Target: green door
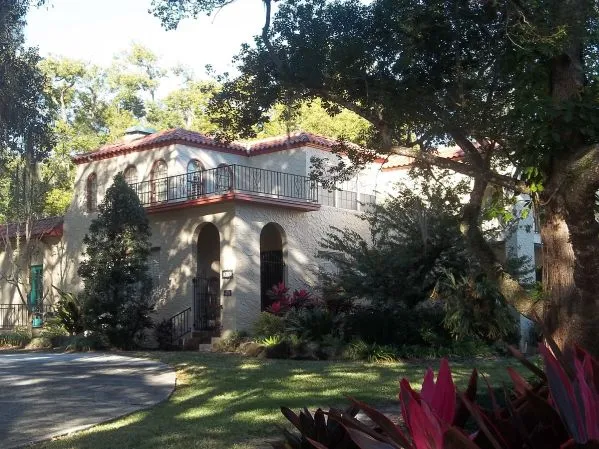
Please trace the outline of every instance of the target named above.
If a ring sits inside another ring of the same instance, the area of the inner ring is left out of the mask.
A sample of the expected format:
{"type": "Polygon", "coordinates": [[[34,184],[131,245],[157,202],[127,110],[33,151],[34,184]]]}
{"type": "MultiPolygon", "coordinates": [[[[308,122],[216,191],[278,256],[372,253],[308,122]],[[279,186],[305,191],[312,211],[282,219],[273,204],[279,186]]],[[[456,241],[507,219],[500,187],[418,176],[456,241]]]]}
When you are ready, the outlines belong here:
{"type": "Polygon", "coordinates": [[[33,265],[30,273],[31,287],[29,300],[32,312],[32,327],[38,327],[42,325],[42,315],[43,309],[42,305],[43,289],[43,265],[33,265]]]}

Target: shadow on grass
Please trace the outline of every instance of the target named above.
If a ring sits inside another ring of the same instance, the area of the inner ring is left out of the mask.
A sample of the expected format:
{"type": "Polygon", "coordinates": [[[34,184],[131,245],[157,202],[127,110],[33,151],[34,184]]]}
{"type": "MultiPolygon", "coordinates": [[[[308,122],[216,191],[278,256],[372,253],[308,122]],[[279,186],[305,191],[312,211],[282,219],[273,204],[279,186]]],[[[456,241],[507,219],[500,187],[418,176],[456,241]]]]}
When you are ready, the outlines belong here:
{"type": "MultiPolygon", "coordinates": [[[[278,426],[287,423],[278,410],[282,404],[296,410],[306,405],[310,408],[346,405],[346,396],[352,396],[375,405],[396,403],[399,380],[404,377],[410,379],[415,387],[419,387],[425,368],[430,365],[437,369],[438,362],[379,364],[370,364],[346,362],[320,362],[277,360],[259,360],[232,355],[191,353],[137,353],[133,355],[156,358],[177,368],[177,390],[169,400],[153,408],[60,440],[41,444],[36,448],[61,449],[107,449],[111,448],[162,449],[204,448],[213,449],[270,447],[264,443],[279,434],[278,426]]],[[[464,388],[472,370],[475,366],[497,386],[509,380],[504,368],[510,365],[517,366],[517,361],[497,359],[452,362],[454,378],[459,388],[464,388]]]]}

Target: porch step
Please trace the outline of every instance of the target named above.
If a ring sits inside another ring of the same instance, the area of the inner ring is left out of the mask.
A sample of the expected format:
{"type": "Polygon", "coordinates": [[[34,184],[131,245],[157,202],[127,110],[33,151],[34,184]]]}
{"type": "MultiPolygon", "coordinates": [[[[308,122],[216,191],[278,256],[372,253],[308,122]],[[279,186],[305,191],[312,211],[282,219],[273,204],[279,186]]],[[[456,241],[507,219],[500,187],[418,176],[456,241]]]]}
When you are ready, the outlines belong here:
{"type": "Polygon", "coordinates": [[[210,343],[208,344],[199,344],[198,347],[199,352],[212,352],[212,344],[210,343]]]}

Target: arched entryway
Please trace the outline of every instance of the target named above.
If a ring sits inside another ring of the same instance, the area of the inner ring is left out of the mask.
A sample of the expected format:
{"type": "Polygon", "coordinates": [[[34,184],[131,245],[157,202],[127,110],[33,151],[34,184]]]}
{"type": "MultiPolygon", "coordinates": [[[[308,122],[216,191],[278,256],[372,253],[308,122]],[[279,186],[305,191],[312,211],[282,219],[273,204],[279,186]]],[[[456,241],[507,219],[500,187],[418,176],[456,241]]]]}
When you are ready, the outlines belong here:
{"type": "Polygon", "coordinates": [[[280,282],[285,282],[285,259],[284,255],[285,243],[285,235],[281,226],[275,223],[268,223],[262,230],[260,236],[260,263],[261,285],[261,310],[264,311],[273,303],[272,299],[268,297],[267,291],[280,282]]]}
{"type": "Polygon", "coordinates": [[[206,223],[201,229],[198,235],[197,244],[197,270],[196,277],[194,281],[194,329],[197,331],[212,331],[216,337],[220,330],[220,317],[221,313],[220,294],[220,235],[216,226],[211,223],[206,223]]]}

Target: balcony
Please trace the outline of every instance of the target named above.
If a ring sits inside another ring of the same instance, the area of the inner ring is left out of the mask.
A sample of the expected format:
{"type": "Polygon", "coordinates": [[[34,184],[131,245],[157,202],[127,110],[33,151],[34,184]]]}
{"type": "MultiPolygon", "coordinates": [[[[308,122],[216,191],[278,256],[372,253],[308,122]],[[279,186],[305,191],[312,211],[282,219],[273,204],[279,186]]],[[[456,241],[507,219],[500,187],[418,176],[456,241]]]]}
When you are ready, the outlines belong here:
{"type": "Polygon", "coordinates": [[[149,212],[228,201],[241,201],[275,205],[304,211],[317,210],[320,206],[318,199],[318,186],[316,182],[305,176],[296,175],[240,165],[224,165],[216,168],[171,176],[130,184],[138,196],[143,206],[147,207],[149,212]]]}

